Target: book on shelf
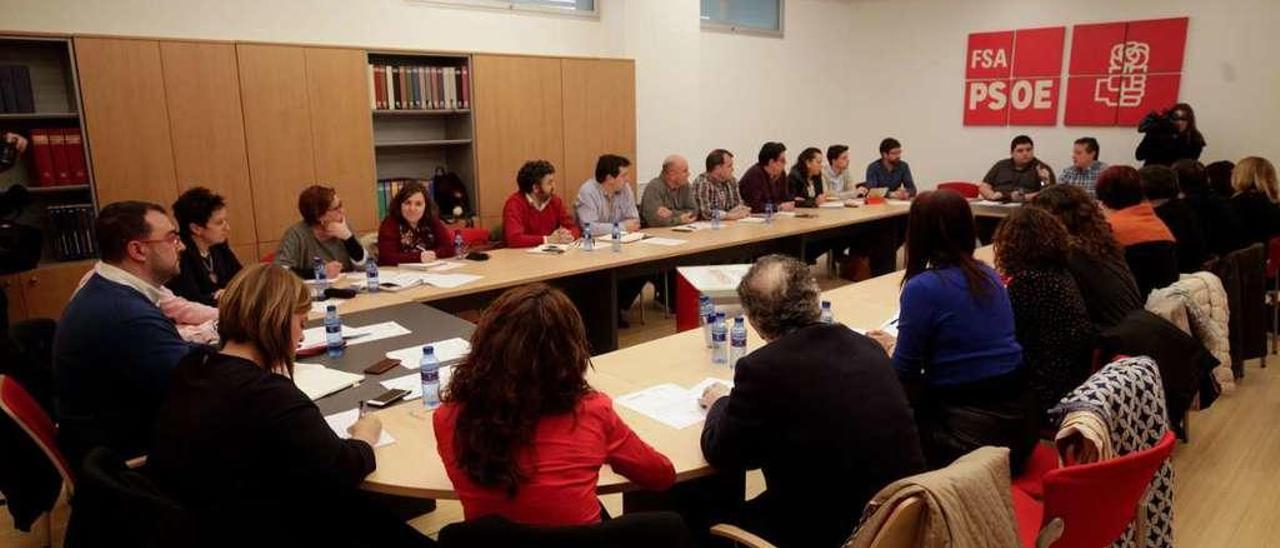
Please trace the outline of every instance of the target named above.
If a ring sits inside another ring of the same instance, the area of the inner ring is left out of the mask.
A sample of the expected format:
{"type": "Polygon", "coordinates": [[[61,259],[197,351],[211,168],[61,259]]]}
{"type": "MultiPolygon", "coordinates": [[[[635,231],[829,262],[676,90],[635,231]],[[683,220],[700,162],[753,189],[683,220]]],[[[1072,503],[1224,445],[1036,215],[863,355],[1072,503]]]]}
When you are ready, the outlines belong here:
{"type": "Polygon", "coordinates": [[[0,65],[0,113],[34,113],[34,99],[29,67],[22,65],[0,65]]]}
{"type": "Polygon", "coordinates": [[[88,184],[88,176],[82,135],[80,128],[63,128],[66,155],[70,176],[68,184],[77,185],[88,184]]]}
{"type": "Polygon", "coordinates": [[[33,169],[32,178],[39,187],[70,185],[81,185],[89,183],[84,151],[83,139],[80,128],[34,128],[29,133],[33,159],[33,169]]]}
{"type": "Polygon", "coordinates": [[[71,205],[48,206],[47,211],[53,231],[54,251],[59,260],[75,260],[93,257],[97,254],[96,243],[92,232],[95,216],[93,204],[75,204],[71,205]]]}
{"type": "Polygon", "coordinates": [[[41,187],[55,186],[55,178],[52,154],[49,145],[49,134],[47,129],[37,129],[30,130],[30,143],[34,160],[32,164],[34,172],[32,176],[34,181],[41,187]]]}
{"type": "Polygon", "coordinates": [[[471,96],[469,67],[370,64],[368,69],[371,107],[375,110],[458,110],[470,108],[471,96]]]}

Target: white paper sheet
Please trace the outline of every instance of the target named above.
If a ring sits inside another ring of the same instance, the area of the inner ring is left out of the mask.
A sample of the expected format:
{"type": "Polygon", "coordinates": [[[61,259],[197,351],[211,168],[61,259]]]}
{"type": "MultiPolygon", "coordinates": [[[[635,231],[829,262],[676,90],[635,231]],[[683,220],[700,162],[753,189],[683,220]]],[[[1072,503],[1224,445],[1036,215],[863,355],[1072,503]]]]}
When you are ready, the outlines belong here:
{"type": "Polygon", "coordinates": [[[455,288],[465,284],[473,282],[482,278],[482,276],[465,274],[421,274],[420,279],[425,283],[432,286],[440,288],[455,288]]]}
{"type": "Polygon", "coordinates": [[[363,375],[327,368],[320,364],[295,362],[293,379],[296,386],[313,401],[356,385],[364,379],[363,375]]]}
{"type": "Polygon", "coordinates": [[[785,217],[783,218],[789,217],[793,218],[797,216],[797,212],[791,211],[779,211],[775,213],[775,216],[780,217],[785,217]]]}
{"type": "MultiPolygon", "coordinates": [[[[390,321],[358,327],[344,325],[342,331],[343,338],[348,346],[409,334],[412,332],[395,321],[390,321]]],[[[302,342],[298,347],[303,348],[309,348],[326,345],[325,327],[321,326],[304,329],[302,342]]]]}
{"type": "Polygon", "coordinates": [[[459,260],[438,260],[426,263],[400,263],[398,268],[421,272],[445,272],[466,266],[466,263],[459,260]]]}
{"type": "Polygon", "coordinates": [[[762,215],[761,217],[749,216],[738,220],[737,223],[758,224],[762,224],[766,222],[762,215]]]}
{"type": "Polygon", "coordinates": [[[1015,202],[1004,202],[981,199],[972,203],[976,205],[997,207],[1012,208],[1017,208],[1022,206],[1023,204],[1015,202]]]}
{"type": "Polygon", "coordinates": [[[672,384],[661,384],[619,397],[615,401],[621,405],[676,429],[682,429],[706,420],[706,410],[701,407],[698,401],[707,386],[713,383],[721,383],[732,387],[732,382],[720,379],[708,378],[688,389],[672,384]]]}
{"type": "Polygon", "coordinates": [[[386,357],[400,360],[401,366],[413,370],[419,369],[422,354],[422,347],[428,345],[433,345],[436,357],[443,366],[450,365],[459,361],[469,353],[471,349],[469,341],[459,338],[453,338],[445,340],[425,343],[396,350],[386,353],[386,357]]]}
{"type": "Polygon", "coordinates": [[[313,301],[311,305],[311,313],[325,314],[327,310],[327,306],[331,304],[336,306],[340,312],[342,309],[342,300],[334,299],[330,299],[322,301],[313,301]]]}
{"type": "Polygon", "coordinates": [[[676,246],[685,244],[688,240],[658,237],[654,237],[641,240],[641,243],[650,245],[669,246],[676,246]]]}
{"type": "MultiPolygon", "coordinates": [[[[349,440],[351,436],[347,429],[359,419],[359,409],[352,409],[350,410],[325,416],[325,420],[338,437],[349,440]]],[[[381,447],[395,443],[396,439],[384,428],[380,433],[379,439],[375,447],[381,447]]]]}
{"type": "Polygon", "coordinates": [[[712,229],[713,227],[712,223],[708,221],[700,221],[674,227],[673,230],[681,232],[694,232],[700,230],[712,229]]]}
{"type": "Polygon", "coordinates": [[[899,312],[895,312],[892,317],[881,325],[879,329],[895,337],[895,339],[898,335],[898,328],[899,312]]]}
{"type": "MultiPolygon", "coordinates": [[[[409,393],[403,398],[407,400],[420,398],[422,395],[420,374],[415,373],[379,382],[385,388],[389,390],[394,389],[404,390],[409,393]]],[[[448,387],[452,373],[452,367],[441,367],[439,371],[439,378],[442,390],[448,387]]]]}
{"type": "Polygon", "coordinates": [[[845,207],[844,203],[840,201],[830,201],[819,204],[819,208],[840,209],[845,207]]]}

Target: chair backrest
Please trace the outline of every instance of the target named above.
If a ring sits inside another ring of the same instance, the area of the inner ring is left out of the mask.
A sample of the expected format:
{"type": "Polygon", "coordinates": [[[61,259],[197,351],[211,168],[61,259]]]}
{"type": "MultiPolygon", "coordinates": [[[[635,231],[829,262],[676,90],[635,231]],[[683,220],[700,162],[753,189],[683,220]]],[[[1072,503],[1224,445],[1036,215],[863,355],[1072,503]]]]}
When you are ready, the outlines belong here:
{"type": "Polygon", "coordinates": [[[1273,237],[1268,243],[1268,251],[1266,265],[1266,275],[1270,278],[1275,278],[1280,271],[1280,237],[1273,237]]]}
{"type": "Polygon", "coordinates": [[[980,195],[978,185],[974,183],[968,182],[954,181],[941,183],[937,185],[937,189],[945,189],[952,190],[960,194],[966,198],[976,198],[980,195]]]}
{"type": "Polygon", "coordinates": [[[678,548],[693,547],[693,542],[683,520],[678,514],[667,512],[643,512],[628,514],[593,525],[561,527],[541,527],[517,524],[498,516],[491,516],[448,525],[439,532],[439,543],[442,548],[476,548],[498,546],[581,548],[607,546],[620,548],[661,546],[665,548],[678,548]]]}
{"type": "Polygon", "coordinates": [[[1129,523],[1133,521],[1156,472],[1173,451],[1175,438],[1172,432],[1166,432],[1157,445],[1147,450],[1096,463],[1068,466],[1048,472],[1044,478],[1044,511],[1042,523],[1046,525],[1058,517],[1064,524],[1063,534],[1052,546],[1059,548],[1085,547],[1092,548],[1109,545],[1123,534],[1129,523]]]}
{"type": "Polygon", "coordinates": [[[74,484],[71,469],[56,443],[56,428],[51,418],[34,398],[16,381],[10,376],[0,374],[0,409],[25,432],[46,457],[62,478],[69,491],[73,491],[74,484]]]}
{"type": "Polygon", "coordinates": [[[919,496],[904,499],[896,505],[882,527],[876,532],[870,544],[871,548],[912,548],[920,545],[919,538],[921,521],[926,506],[919,496]]]}
{"type": "Polygon", "coordinates": [[[1150,292],[1154,289],[1165,287],[1179,281],[1179,268],[1176,243],[1168,241],[1153,241],[1125,246],[1125,253],[1126,261],[1137,283],[1140,294],[1144,301],[1150,292]]]}
{"type": "Polygon", "coordinates": [[[71,519],[68,525],[67,544],[71,546],[185,546],[194,544],[192,521],[183,507],[167,496],[141,471],[128,468],[117,454],[103,446],[91,450],[86,457],[80,475],[80,487],[73,501],[71,519]]]}

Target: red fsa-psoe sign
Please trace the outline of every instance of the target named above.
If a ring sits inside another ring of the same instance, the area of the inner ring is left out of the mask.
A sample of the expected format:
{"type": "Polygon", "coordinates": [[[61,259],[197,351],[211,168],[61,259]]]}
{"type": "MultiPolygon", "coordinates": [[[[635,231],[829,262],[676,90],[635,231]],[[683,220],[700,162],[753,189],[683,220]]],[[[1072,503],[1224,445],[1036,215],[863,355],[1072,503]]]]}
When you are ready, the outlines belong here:
{"type": "Polygon", "coordinates": [[[1065,32],[1065,26],[1011,31],[970,34],[966,56],[966,79],[964,91],[965,110],[964,126],[1042,125],[1051,126],[1056,124],[1065,32]]]}

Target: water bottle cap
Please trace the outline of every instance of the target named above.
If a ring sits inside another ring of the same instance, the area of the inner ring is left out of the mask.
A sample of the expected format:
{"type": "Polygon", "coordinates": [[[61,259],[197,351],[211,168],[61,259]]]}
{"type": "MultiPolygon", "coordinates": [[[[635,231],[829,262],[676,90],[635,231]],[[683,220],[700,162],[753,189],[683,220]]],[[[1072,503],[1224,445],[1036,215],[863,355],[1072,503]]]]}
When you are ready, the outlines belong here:
{"type": "Polygon", "coordinates": [[[832,305],[830,301],[823,300],[825,301],[821,301],[821,306],[824,308],[828,308],[832,305]]]}
{"type": "Polygon", "coordinates": [[[740,324],[744,323],[744,318],[740,315],[734,318],[735,325],[736,324],[740,324]]]}
{"type": "Polygon", "coordinates": [[[434,354],[434,349],[432,345],[425,345],[423,348],[423,353],[426,354],[434,354]]]}
{"type": "Polygon", "coordinates": [[[326,312],[336,312],[336,305],[332,304],[330,304],[326,306],[326,312]]]}
{"type": "Polygon", "coordinates": [[[722,311],[719,311],[715,314],[718,319],[722,319],[726,317],[726,313],[722,311]]]}

